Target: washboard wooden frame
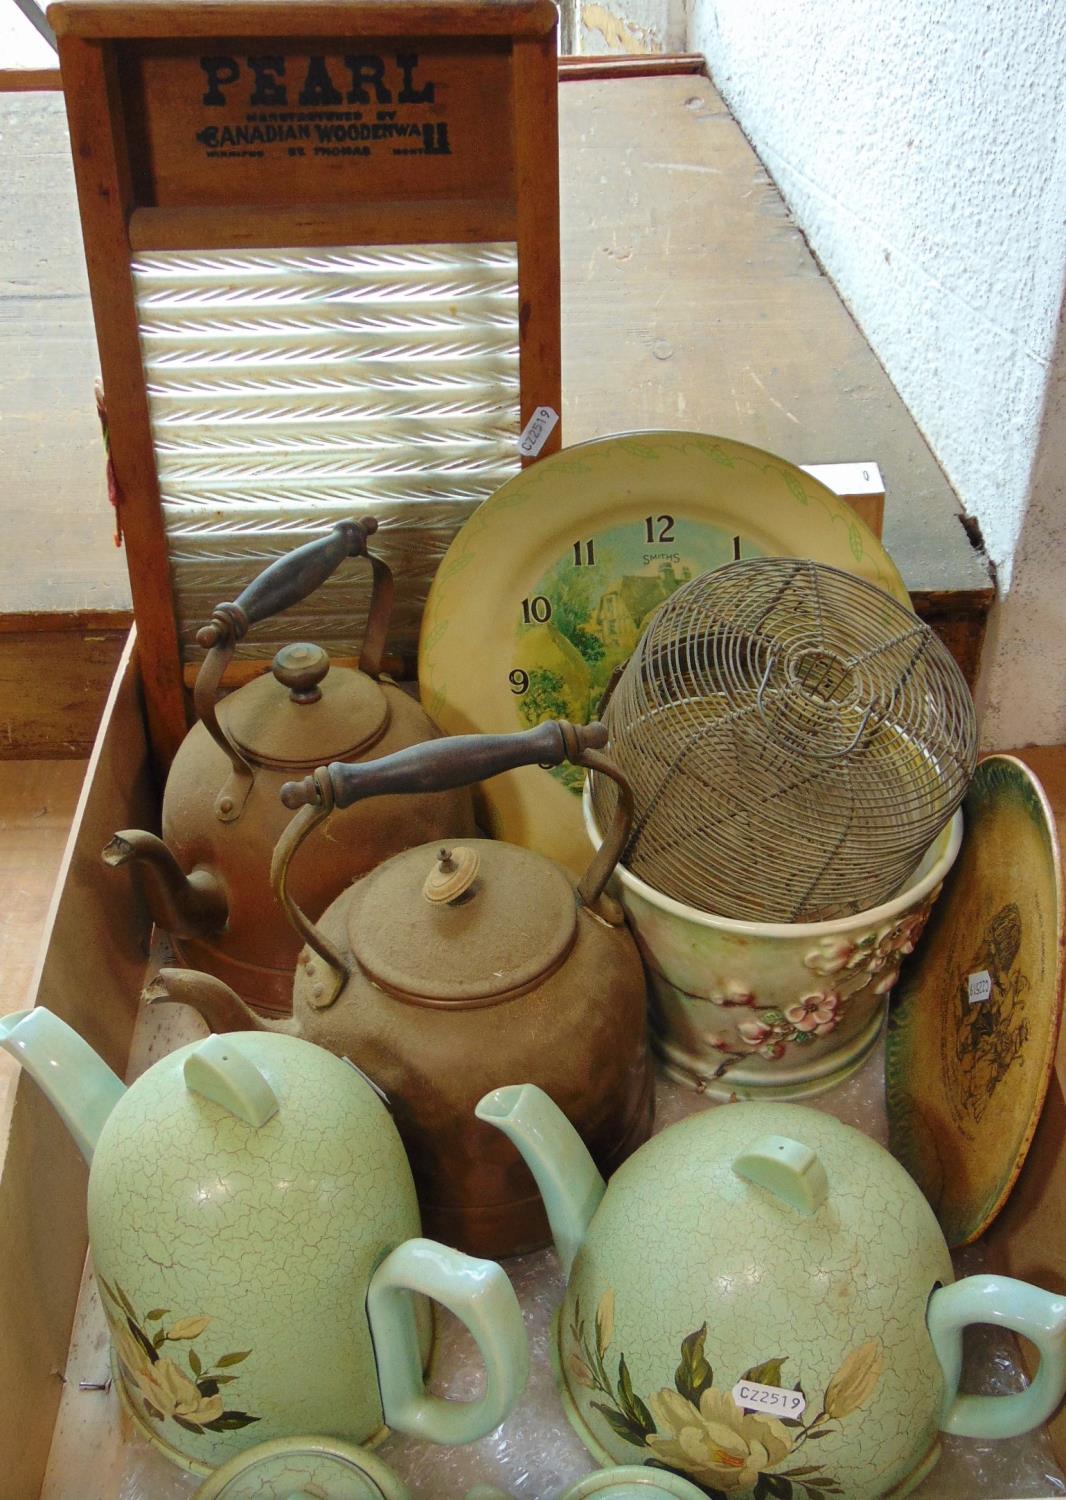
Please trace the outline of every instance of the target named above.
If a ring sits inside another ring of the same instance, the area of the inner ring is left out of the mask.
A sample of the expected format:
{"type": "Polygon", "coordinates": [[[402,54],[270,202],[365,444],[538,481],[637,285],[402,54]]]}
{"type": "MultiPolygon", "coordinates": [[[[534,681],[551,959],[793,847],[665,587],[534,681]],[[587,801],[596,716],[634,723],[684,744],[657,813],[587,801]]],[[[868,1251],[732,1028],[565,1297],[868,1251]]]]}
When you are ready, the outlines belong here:
{"type": "MultiPolygon", "coordinates": [[[[137,252],[513,241],[517,246],[520,415],[523,428],[541,404],[561,411],[556,9],[550,0],[372,0],[355,4],[324,0],[59,0],[47,13],[57,36],[123,532],[127,549],[151,746],[165,769],[188,728],[181,659],[131,266],[137,252]],[[245,151],[250,125],[279,115],[260,106],[298,103],[305,123],[316,118],[368,121],[368,154],[320,154],[260,125],[256,155],[245,151]],[[385,102],[393,119],[416,123],[422,133],[410,150],[379,143],[385,102]]],[[[540,456],[558,449],[562,432],[556,426],[540,456]]]]}

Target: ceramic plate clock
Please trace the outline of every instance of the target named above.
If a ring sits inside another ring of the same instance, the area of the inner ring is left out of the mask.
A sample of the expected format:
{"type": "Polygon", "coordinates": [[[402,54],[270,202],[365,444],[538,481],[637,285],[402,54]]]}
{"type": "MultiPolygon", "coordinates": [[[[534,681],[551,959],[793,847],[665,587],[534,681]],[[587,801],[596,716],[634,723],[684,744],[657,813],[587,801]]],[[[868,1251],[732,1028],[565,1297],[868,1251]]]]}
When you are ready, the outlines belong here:
{"type": "Polygon", "coordinates": [[[950,1247],[968,1243],[983,1233],[1004,1204],[1025,1159],[1043,1105],[1053,1062],[1063,998],[1063,886],[1054,819],[1038,780],[1018,759],[993,755],[979,765],[963,807],[965,833],[961,852],[918,948],[903,971],[890,1011],[886,1050],[886,1088],[891,1148],[929,1199],[950,1247]]]}
{"type": "MultiPolygon", "coordinates": [[[[521,472],[480,507],[454,539],[437,573],[423,617],[418,671],[423,704],[446,733],[505,732],[561,716],[583,724],[593,717],[614,667],[629,657],[651,612],[683,581],[740,557],[802,556],[852,571],[910,604],[902,580],[880,543],[844,501],[799,468],[766,452],[728,439],[681,432],[647,432],[607,438],[570,448],[521,472]]],[[[483,815],[493,835],[536,849],[579,873],[588,862],[589,848],[581,817],[582,771],[526,767],[486,783],[483,815]]]]}

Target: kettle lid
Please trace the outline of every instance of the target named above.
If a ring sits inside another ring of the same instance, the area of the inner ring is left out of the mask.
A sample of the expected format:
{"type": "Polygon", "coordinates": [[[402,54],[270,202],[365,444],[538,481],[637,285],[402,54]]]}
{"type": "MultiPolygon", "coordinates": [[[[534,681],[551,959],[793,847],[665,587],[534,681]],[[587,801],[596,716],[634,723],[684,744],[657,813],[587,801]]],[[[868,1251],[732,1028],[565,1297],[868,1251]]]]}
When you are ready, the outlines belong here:
{"type": "Polygon", "coordinates": [[[432,842],[394,856],[352,887],[347,918],[349,946],[356,960],[374,982],[391,993],[429,1005],[476,1006],[511,998],[533,987],[560,966],[573,946],[577,930],[577,900],[572,882],[559,866],[535,852],[494,840],[467,839],[449,848],[432,842]]]}
{"type": "Polygon", "coordinates": [[[274,657],[271,669],[231,694],[218,707],[218,718],[227,735],[252,762],[281,769],[316,766],[332,760],[357,758],[381,738],[391,717],[388,702],[380,684],[361,671],[330,665],[328,654],[317,645],[300,641],[283,647],[274,657]]]}

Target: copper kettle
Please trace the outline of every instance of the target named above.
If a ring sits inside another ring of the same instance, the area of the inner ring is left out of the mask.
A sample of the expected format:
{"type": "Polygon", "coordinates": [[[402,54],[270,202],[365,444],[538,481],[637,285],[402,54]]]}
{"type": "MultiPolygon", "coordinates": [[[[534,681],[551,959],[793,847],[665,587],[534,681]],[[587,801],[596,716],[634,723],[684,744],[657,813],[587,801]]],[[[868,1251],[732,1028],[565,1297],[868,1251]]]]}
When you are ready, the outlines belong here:
{"type": "MultiPolygon", "coordinates": [[[[280,1025],[351,1059],[387,1096],[410,1159],[427,1233],[468,1252],[502,1257],[548,1243],[548,1223],[532,1177],[513,1145],[473,1113],[484,1091],[511,1077],[533,1075],[575,1126],[604,1172],[612,1172],[650,1133],[654,1095],[645,1028],[645,981],[639,953],[618,905],[603,890],[630,830],[631,800],[626,783],[599,747],[607,741],[604,726],[550,721],[511,735],[457,737],[419,746],[374,763],[332,765],[282,790],[288,806],[306,805],[285,831],[274,854],[273,875],[276,898],[307,942],[296,969],[292,1021],[280,1025]],[[315,926],[309,921],[289,890],[289,869],[299,845],[335,811],[376,796],[467,785],[524,764],[558,764],[567,759],[618,780],[622,792],[613,825],[581,881],[538,853],[493,840],[434,841],[392,857],[337,898],[315,926]]],[[[187,971],[163,970],[146,992],[148,999],[188,1002],[218,1031],[263,1026],[224,984],[187,971]]]]}
{"type": "MultiPolygon", "coordinates": [[[[162,808],[162,839],[141,830],[118,831],[102,853],[108,866],[137,865],[153,918],[171,936],[180,959],[226,981],[259,1010],[288,1014],[299,940],[274,902],[269,876],[271,853],[289,818],[278,796],[283,782],[335,756],[370,761],[440,735],[419,704],[380,672],[394,585],[388,566],[367,552],[367,540],[377,529],[376,519],[339,522],[329,534],[274,562],[231,603],[220,604],[196,638],[208,651],[195,683],[194,700],[199,720],[180,747],[168,777],[162,808]],[[359,671],[331,666],[326,652],[310,643],[289,644],[276,654],[270,672],[219,700],[222,675],[251,626],[308,597],[347,557],[365,556],[373,568],[373,589],[359,671]]],[[[430,838],[461,836],[474,830],[471,793],[465,788],[426,794],[417,791],[338,818],[299,872],[298,899],[317,913],[351,881],[394,853],[430,838]]]]}

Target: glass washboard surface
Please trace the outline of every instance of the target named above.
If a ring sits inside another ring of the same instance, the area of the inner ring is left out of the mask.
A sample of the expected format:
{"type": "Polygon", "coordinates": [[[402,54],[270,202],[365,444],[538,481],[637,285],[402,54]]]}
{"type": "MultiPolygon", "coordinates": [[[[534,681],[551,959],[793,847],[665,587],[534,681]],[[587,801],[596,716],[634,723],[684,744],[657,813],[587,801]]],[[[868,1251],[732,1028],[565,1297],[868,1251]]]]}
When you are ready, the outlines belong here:
{"type": "MultiPolygon", "coordinates": [[[[231,599],[268,563],[347,517],[374,514],[382,524],[374,546],[397,577],[397,602],[389,645],[398,650],[414,649],[425,595],[450,540],[474,508],[519,469],[519,359],[517,258],[514,244],[445,245],[141,253],[132,267],[154,445],[183,658],[196,660],[195,632],[221,600],[231,599]]],[[[287,640],[312,639],[339,656],[357,649],[369,596],[370,570],[343,568],[306,602],[256,627],[242,652],[268,658],[287,640]]]]}

